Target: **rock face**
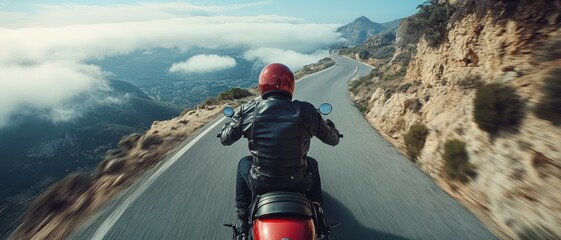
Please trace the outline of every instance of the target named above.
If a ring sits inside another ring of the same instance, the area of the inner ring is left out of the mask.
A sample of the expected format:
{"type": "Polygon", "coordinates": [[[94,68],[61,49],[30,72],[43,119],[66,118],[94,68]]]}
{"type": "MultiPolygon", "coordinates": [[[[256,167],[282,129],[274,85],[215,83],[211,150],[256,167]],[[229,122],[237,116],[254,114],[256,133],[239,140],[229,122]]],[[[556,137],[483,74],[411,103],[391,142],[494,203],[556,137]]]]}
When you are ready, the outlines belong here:
{"type": "MultiPolygon", "coordinates": [[[[561,239],[561,126],[536,117],[533,110],[543,95],[544,77],[554,69],[561,67],[560,51],[561,47],[561,1],[516,1],[501,8],[491,4],[483,10],[464,10],[470,2],[476,4],[481,1],[451,1],[464,13],[453,15],[457,18],[449,22],[443,43],[436,47],[430,47],[423,38],[417,45],[416,51],[408,65],[406,74],[402,81],[409,86],[404,90],[388,95],[382,87],[369,91],[367,95],[357,95],[355,100],[368,100],[368,109],[365,114],[370,123],[391,142],[401,149],[405,149],[403,137],[411,125],[419,122],[425,124],[430,131],[423,149],[416,160],[419,167],[434,179],[448,192],[471,210],[501,238],[522,238],[535,234],[561,239]],[[474,121],[474,100],[478,87],[486,83],[502,83],[515,89],[525,104],[522,110],[525,115],[516,130],[501,131],[494,135],[481,130],[474,121]],[[449,179],[445,173],[442,154],[444,142],[450,139],[458,139],[466,143],[466,150],[477,174],[466,183],[449,179]]],[[[489,1],[498,4],[506,1],[489,1]]]]}

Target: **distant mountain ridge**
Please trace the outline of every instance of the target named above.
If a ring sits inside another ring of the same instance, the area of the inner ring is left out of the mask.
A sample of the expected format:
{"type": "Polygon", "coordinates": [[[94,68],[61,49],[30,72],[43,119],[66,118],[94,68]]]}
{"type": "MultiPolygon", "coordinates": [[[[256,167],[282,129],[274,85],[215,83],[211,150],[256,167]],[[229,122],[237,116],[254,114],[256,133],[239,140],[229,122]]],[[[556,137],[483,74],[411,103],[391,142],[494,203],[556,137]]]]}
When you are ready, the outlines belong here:
{"type": "Polygon", "coordinates": [[[384,32],[391,31],[395,30],[400,23],[401,19],[396,20],[384,23],[379,23],[373,22],[366,17],[362,16],[350,23],[340,27],[336,31],[341,34],[347,41],[343,43],[346,47],[353,47],[364,43],[371,37],[384,32]]]}

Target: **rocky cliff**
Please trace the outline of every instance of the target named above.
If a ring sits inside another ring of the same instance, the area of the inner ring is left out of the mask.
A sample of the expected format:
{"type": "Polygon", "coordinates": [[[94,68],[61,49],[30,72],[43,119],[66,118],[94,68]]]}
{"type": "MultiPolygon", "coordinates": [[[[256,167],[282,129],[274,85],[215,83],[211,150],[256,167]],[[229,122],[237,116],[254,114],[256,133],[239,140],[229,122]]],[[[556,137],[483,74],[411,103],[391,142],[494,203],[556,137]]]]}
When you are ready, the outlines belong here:
{"type": "Polygon", "coordinates": [[[403,21],[396,37],[396,51],[392,60],[381,64],[374,59],[367,60],[377,67],[369,77],[351,85],[354,99],[372,125],[396,146],[409,154],[423,171],[432,177],[450,194],[470,209],[501,238],[540,239],[561,239],[561,128],[559,124],[560,108],[556,101],[561,92],[556,92],[561,81],[561,1],[487,1],[471,0],[467,1],[428,1],[418,14],[403,21]],[[461,177],[451,174],[460,170],[451,168],[448,140],[454,139],[465,144],[465,151],[458,154],[467,160],[461,177]],[[424,125],[427,130],[417,144],[418,151],[412,156],[410,133],[412,125],[424,125]],[[514,122],[504,121],[491,130],[480,123],[495,114],[500,118],[514,116],[514,122]],[[497,96],[512,90],[505,107],[491,94],[491,100],[480,102],[490,97],[484,91],[498,85],[497,96]],[[480,109],[486,106],[496,107],[497,111],[481,115],[480,109]],[[428,31],[415,32],[411,29],[433,23],[428,31]],[[404,53],[411,54],[407,62],[397,58],[404,53]],[[404,77],[396,74],[403,67],[407,68],[404,77]],[[548,103],[553,107],[542,107],[548,103]]]}

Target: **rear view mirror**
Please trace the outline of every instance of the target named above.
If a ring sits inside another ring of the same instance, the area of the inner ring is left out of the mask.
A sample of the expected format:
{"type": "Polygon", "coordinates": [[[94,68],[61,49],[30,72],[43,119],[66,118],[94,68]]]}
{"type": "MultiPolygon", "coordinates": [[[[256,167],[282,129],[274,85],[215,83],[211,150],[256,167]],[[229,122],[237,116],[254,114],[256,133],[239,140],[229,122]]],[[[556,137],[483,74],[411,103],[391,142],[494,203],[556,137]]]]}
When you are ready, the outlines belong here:
{"type": "Polygon", "coordinates": [[[234,109],[231,107],[225,107],[223,110],[223,114],[227,117],[232,117],[234,114],[234,109]]]}
{"type": "Polygon", "coordinates": [[[322,103],[319,108],[319,112],[324,115],[328,115],[332,110],[332,105],[328,103],[322,103]]]}

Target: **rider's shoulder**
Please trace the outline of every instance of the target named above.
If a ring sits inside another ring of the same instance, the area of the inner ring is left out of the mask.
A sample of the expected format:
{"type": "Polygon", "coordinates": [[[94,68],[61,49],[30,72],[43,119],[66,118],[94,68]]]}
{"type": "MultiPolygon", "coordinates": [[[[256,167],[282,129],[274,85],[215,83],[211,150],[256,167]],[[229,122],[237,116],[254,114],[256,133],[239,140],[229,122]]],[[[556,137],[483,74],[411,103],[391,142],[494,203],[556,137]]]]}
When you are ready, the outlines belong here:
{"type": "Polygon", "coordinates": [[[315,106],[312,104],[308,102],[304,101],[297,100],[293,100],[293,102],[298,104],[301,107],[299,108],[311,109],[315,109],[315,106]]]}
{"type": "Polygon", "coordinates": [[[251,100],[243,104],[242,105],[244,113],[249,111],[253,111],[251,110],[256,106],[259,101],[260,100],[251,100]]]}
{"type": "Polygon", "coordinates": [[[262,100],[260,99],[253,99],[249,101],[244,104],[245,106],[252,107],[257,105],[257,103],[258,103],[262,100]]]}

